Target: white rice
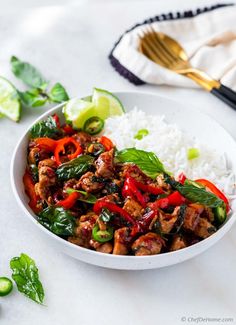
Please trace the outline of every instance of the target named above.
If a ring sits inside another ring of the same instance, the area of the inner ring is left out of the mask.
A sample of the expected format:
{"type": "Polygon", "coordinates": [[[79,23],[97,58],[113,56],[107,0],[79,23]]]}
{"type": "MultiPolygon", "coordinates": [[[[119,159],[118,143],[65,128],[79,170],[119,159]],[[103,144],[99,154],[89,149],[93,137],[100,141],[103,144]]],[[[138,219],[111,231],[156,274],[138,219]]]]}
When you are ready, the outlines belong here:
{"type": "Polygon", "coordinates": [[[131,111],[123,115],[119,116],[111,117],[106,120],[104,134],[112,140],[119,150],[134,147],[144,150],[154,152],[163,163],[166,169],[177,176],[182,172],[190,179],[205,178],[213,182],[227,194],[231,196],[234,192],[235,180],[234,174],[227,167],[227,163],[225,155],[221,155],[198,141],[198,140],[187,135],[183,132],[174,124],[166,124],[164,116],[157,115],[153,116],[135,108],[131,111]],[[200,152],[200,156],[192,160],[187,160],[187,153],[189,148],[197,148],[200,152]],[[150,133],[141,140],[134,139],[134,137],[140,129],[147,129],[150,133]]]}

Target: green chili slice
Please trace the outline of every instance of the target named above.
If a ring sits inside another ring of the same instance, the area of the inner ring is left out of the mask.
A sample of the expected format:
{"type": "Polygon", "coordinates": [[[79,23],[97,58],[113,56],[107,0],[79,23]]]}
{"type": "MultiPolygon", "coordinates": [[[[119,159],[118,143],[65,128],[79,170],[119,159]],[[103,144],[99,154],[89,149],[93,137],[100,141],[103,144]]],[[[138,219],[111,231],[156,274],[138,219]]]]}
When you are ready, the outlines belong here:
{"type": "Polygon", "coordinates": [[[91,135],[95,135],[101,132],[104,126],[104,121],[100,118],[96,116],[94,116],[85,121],[84,126],[83,128],[85,132],[89,133],[91,135]]]}
{"type": "Polygon", "coordinates": [[[97,224],[93,227],[92,231],[92,235],[93,239],[101,243],[103,243],[109,241],[113,238],[113,228],[109,226],[108,226],[106,230],[100,230],[98,224],[97,224]]]}
{"type": "Polygon", "coordinates": [[[12,291],[13,287],[12,281],[10,279],[6,277],[0,277],[0,296],[5,296],[7,295],[12,291]]]}

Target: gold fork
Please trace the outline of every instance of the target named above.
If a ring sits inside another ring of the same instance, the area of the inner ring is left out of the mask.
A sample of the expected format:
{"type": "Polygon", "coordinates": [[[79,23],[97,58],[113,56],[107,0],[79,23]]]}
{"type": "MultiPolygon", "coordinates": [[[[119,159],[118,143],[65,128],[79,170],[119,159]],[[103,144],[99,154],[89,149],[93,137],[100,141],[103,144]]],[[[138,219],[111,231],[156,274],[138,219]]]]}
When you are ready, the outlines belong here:
{"type": "Polygon", "coordinates": [[[156,31],[149,25],[139,32],[139,36],[140,40],[139,47],[140,52],[141,52],[151,60],[165,68],[166,68],[186,77],[190,78],[193,80],[206,90],[210,92],[235,109],[236,109],[236,93],[229,88],[223,85],[218,81],[213,79],[204,72],[198,69],[192,67],[190,63],[187,55],[185,51],[182,47],[178,42],[167,35],[156,31]]]}

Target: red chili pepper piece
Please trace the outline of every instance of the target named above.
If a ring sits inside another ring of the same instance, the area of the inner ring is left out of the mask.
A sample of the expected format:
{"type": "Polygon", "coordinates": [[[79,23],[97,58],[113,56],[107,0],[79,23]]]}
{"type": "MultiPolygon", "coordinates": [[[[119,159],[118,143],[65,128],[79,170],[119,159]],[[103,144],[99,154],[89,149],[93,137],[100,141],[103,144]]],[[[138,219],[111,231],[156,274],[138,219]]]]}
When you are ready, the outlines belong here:
{"type": "Polygon", "coordinates": [[[146,201],[144,197],[139,190],[135,185],[134,179],[132,177],[128,176],[125,181],[124,184],[123,191],[122,189],[122,194],[124,197],[129,196],[130,196],[138,201],[142,206],[142,207],[146,207],[146,201]]]}
{"type": "Polygon", "coordinates": [[[67,124],[65,124],[62,128],[66,134],[70,136],[76,133],[76,130],[73,129],[71,125],[67,124]]]}
{"type": "Polygon", "coordinates": [[[227,198],[222,191],[219,190],[214,184],[209,181],[205,179],[198,179],[194,181],[206,187],[211,192],[217,196],[219,198],[225,202],[226,207],[226,211],[227,213],[230,209],[229,202],[227,198]]]}
{"type": "Polygon", "coordinates": [[[43,137],[41,138],[36,138],[34,141],[38,147],[45,150],[50,152],[54,152],[55,149],[57,145],[57,141],[47,137],[43,137]]]}
{"type": "Polygon", "coordinates": [[[106,151],[110,151],[114,146],[114,145],[110,139],[104,136],[101,137],[99,142],[103,145],[106,151]]]}
{"type": "Polygon", "coordinates": [[[136,222],[130,214],[115,204],[111,202],[107,201],[103,199],[99,199],[94,205],[93,209],[96,214],[99,215],[103,208],[107,208],[109,211],[120,214],[125,220],[133,225],[134,225],[138,224],[136,222]]]}
{"type": "Polygon", "coordinates": [[[56,125],[59,129],[60,127],[60,120],[58,115],[56,114],[55,113],[52,117],[55,121],[56,123],[56,125]]]}
{"type": "Polygon", "coordinates": [[[76,192],[72,192],[74,193],[69,194],[65,199],[58,201],[56,205],[58,206],[62,206],[65,209],[69,209],[73,207],[78,199],[80,195],[80,193],[76,192]]]}
{"type": "Polygon", "coordinates": [[[187,178],[185,174],[184,173],[180,173],[178,177],[178,182],[182,184],[182,186],[187,178]]]}
{"type": "Polygon", "coordinates": [[[137,188],[145,192],[146,192],[156,195],[163,194],[164,192],[161,188],[151,185],[146,185],[134,179],[134,183],[137,188]]]}
{"type": "Polygon", "coordinates": [[[156,201],[151,204],[151,208],[154,209],[154,210],[159,208],[164,209],[168,207],[169,206],[178,206],[186,202],[186,199],[177,191],[174,192],[168,196],[164,198],[162,198],[156,201]]]}
{"type": "Polygon", "coordinates": [[[57,165],[60,165],[62,163],[60,159],[60,153],[65,154],[65,146],[71,144],[75,147],[75,152],[72,154],[67,155],[68,159],[70,160],[75,158],[80,154],[82,153],[82,149],[80,145],[74,138],[70,137],[66,138],[64,138],[60,140],[57,141],[57,145],[54,152],[55,159],[57,163],[57,165]]]}
{"type": "Polygon", "coordinates": [[[29,198],[30,199],[29,204],[30,208],[36,213],[40,212],[41,210],[37,205],[38,199],[37,195],[36,195],[34,183],[31,175],[28,170],[26,170],[23,177],[23,181],[25,189],[25,191],[29,198]]]}

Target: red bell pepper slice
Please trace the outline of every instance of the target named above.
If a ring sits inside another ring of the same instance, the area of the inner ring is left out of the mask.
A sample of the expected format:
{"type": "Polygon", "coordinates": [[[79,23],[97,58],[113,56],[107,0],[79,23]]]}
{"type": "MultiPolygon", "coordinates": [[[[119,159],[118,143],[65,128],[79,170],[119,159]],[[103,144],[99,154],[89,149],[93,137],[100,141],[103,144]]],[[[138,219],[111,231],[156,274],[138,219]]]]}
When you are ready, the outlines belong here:
{"type": "Polygon", "coordinates": [[[135,186],[139,189],[145,192],[146,192],[156,195],[163,194],[164,192],[161,188],[151,185],[146,185],[142,183],[137,181],[137,180],[133,178],[135,186]]]}
{"type": "Polygon", "coordinates": [[[187,178],[186,176],[183,172],[179,174],[178,178],[178,182],[182,184],[182,186],[187,178]]]}
{"type": "Polygon", "coordinates": [[[57,141],[53,139],[47,137],[44,137],[40,138],[36,138],[34,141],[38,147],[45,150],[50,152],[54,152],[55,149],[57,145],[57,141]]]}
{"type": "Polygon", "coordinates": [[[82,153],[82,149],[80,145],[75,139],[71,137],[67,137],[59,140],[57,140],[57,144],[55,149],[54,154],[57,165],[59,165],[62,163],[60,157],[60,153],[65,154],[65,146],[71,144],[75,147],[75,152],[72,154],[67,155],[68,159],[71,160],[77,157],[78,155],[82,153]]]}
{"type": "Polygon", "coordinates": [[[72,193],[68,195],[65,199],[58,201],[56,205],[58,206],[62,206],[63,208],[67,210],[68,209],[72,208],[80,196],[80,193],[76,192],[72,192],[72,193]]]}
{"type": "Polygon", "coordinates": [[[70,136],[76,133],[76,130],[73,129],[71,125],[67,124],[66,124],[61,128],[64,130],[65,134],[70,136]]]}
{"type": "Polygon", "coordinates": [[[227,213],[230,209],[229,202],[227,198],[222,191],[219,190],[214,184],[209,181],[205,179],[198,179],[194,181],[206,187],[211,192],[217,196],[219,198],[225,202],[226,208],[227,213]]]}
{"type": "Polygon", "coordinates": [[[136,225],[136,222],[130,214],[120,207],[113,203],[105,200],[106,199],[99,199],[94,205],[93,209],[96,214],[99,215],[103,208],[107,208],[109,211],[120,214],[125,220],[133,225],[136,225]]]}
{"type": "Polygon", "coordinates": [[[37,206],[38,200],[38,198],[35,191],[35,185],[33,181],[32,177],[28,170],[26,168],[26,170],[23,177],[23,181],[25,189],[25,191],[29,198],[30,199],[28,205],[29,203],[30,208],[36,213],[38,213],[42,210],[37,206]]]}
{"type": "Polygon", "coordinates": [[[57,128],[60,128],[60,120],[58,115],[56,114],[55,114],[51,117],[55,120],[57,128]]]}
{"type": "Polygon", "coordinates": [[[156,201],[151,204],[151,208],[155,210],[159,208],[164,209],[168,207],[169,206],[178,206],[186,202],[186,199],[177,191],[175,191],[168,196],[164,198],[162,198],[156,201]]]}
{"type": "Polygon", "coordinates": [[[110,151],[114,146],[114,145],[110,139],[104,136],[101,137],[99,142],[103,145],[106,151],[110,151]]]}
{"type": "Polygon", "coordinates": [[[138,201],[142,206],[142,207],[146,207],[146,202],[145,197],[144,197],[136,186],[134,178],[133,178],[129,176],[125,179],[124,186],[122,192],[123,197],[125,197],[130,196],[138,201]]]}

